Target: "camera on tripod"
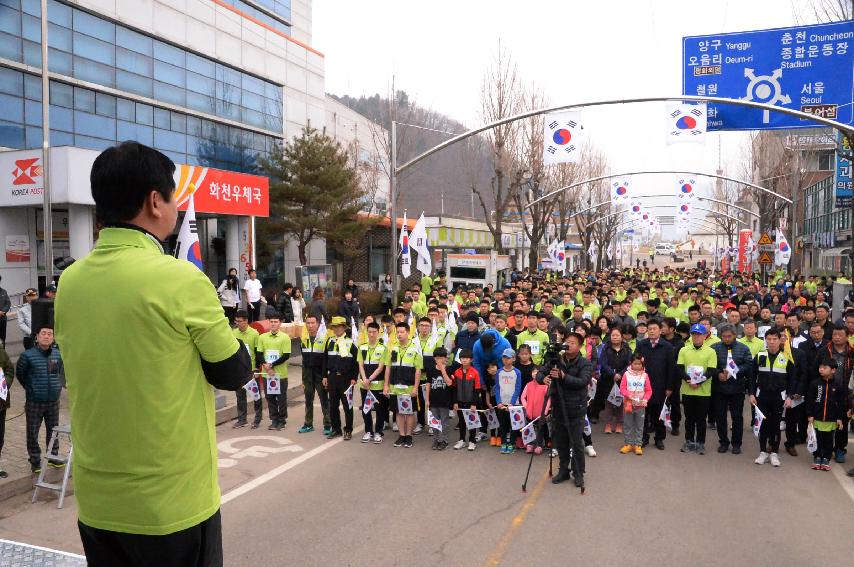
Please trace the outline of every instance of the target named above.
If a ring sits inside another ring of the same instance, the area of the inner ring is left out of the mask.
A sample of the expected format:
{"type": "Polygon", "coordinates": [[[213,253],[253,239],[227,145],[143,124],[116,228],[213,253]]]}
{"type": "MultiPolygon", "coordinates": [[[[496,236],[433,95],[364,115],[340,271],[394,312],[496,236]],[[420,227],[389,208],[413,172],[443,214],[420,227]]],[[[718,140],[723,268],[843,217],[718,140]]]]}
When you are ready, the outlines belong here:
{"type": "Polygon", "coordinates": [[[546,348],[543,358],[543,365],[549,371],[559,366],[559,359],[564,350],[564,345],[557,343],[550,343],[546,348]]]}

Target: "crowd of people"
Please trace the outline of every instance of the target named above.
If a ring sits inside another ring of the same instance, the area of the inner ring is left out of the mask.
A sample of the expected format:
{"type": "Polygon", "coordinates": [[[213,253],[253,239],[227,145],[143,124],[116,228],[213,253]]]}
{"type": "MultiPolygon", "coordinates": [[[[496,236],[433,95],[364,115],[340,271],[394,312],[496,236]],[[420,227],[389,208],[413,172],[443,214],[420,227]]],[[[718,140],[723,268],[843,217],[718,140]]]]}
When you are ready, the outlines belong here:
{"type": "MultiPolygon", "coordinates": [[[[394,447],[413,447],[414,436],[427,432],[434,450],[472,450],[487,440],[502,453],[540,453],[552,446],[559,461],[557,483],[572,477],[583,486],[584,457],[596,457],[593,435],[616,434],[625,437],[620,452],[641,455],[649,444],[663,451],[667,437],[678,438],[681,453],[706,454],[708,430],[716,431],[718,453],[741,454],[745,433],[745,404],[750,404],[751,428],[758,438],[756,464],[782,465],[781,451],[797,457],[799,445],[807,444],[816,470],[830,470],[831,462],[846,462],[854,360],[854,307],[831,314],[832,279],[777,276],[771,285],[762,285],[756,276],[733,273],[715,276],[704,270],[663,268],[575,274],[564,278],[552,273],[519,274],[504,287],[446,286],[442,277],[425,278],[406,289],[399,306],[385,313],[364,315],[349,308],[354,291],[346,289],[338,315],[307,311],[301,345],[306,414],[298,433],[314,432],[314,396],[321,398],[323,434],[351,440],[355,410],[364,416],[363,443],[382,443],[389,428],[396,434],[394,447]],[[536,421],[547,424],[534,438],[521,427],[536,421]]],[[[289,348],[264,346],[276,337],[283,315],[268,312],[272,327],[269,333],[253,337],[247,313],[238,312],[235,335],[251,347],[260,378],[286,379],[289,348]]],[[[285,387],[269,392],[271,429],[282,429],[286,418],[285,387]]],[[[246,390],[238,392],[240,414],[233,427],[247,426],[246,390]]],[[[254,428],[261,422],[261,402],[257,399],[254,428]]]]}

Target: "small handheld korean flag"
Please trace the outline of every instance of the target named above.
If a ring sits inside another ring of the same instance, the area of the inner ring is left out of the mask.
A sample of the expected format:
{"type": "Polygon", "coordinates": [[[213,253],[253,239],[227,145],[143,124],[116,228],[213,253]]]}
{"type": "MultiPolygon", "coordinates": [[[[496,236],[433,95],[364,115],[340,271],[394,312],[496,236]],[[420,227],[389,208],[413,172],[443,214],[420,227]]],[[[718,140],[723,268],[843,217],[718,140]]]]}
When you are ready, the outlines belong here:
{"type": "Polygon", "coordinates": [[[706,104],[676,104],[667,104],[667,111],[666,122],[667,126],[666,143],[670,144],[686,142],[697,142],[704,143],[707,126],[707,109],[706,104]]]}
{"type": "Polygon", "coordinates": [[[261,399],[261,395],[259,389],[257,381],[253,378],[242,387],[247,391],[247,393],[253,401],[257,401],[261,399]]]}
{"type": "Polygon", "coordinates": [[[345,395],[348,405],[348,407],[351,411],[353,408],[353,385],[349,385],[351,386],[345,391],[345,395]]]}
{"type": "Polygon", "coordinates": [[[568,162],[577,163],[580,159],[580,155],[583,142],[583,128],[581,124],[581,113],[577,111],[564,112],[547,114],[544,119],[544,140],[543,163],[549,165],[568,162]]]}
{"type": "Polygon", "coordinates": [[[358,328],[356,321],[356,317],[353,317],[351,327],[351,336],[353,341],[358,344],[359,337],[359,333],[358,328]]]}
{"type": "Polygon", "coordinates": [[[752,425],[753,432],[756,437],[759,437],[760,432],[762,424],[766,416],[759,410],[758,406],[754,406],[755,408],[755,413],[752,425]]]}
{"type": "Polygon", "coordinates": [[[266,381],[266,393],[269,395],[276,395],[281,394],[281,384],[278,376],[269,376],[268,374],[266,381]]]}
{"type": "Polygon", "coordinates": [[[427,420],[430,427],[440,432],[442,431],[442,424],[440,420],[434,416],[428,408],[427,420]]]}
{"type": "Polygon", "coordinates": [[[584,435],[588,436],[592,435],[592,428],[588,417],[585,414],[585,422],[583,430],[584,435]]]}
{"type": "Polygon", "coordinates": [[[321,339],[321,340],[325,339],[328,333],[327,326],[326,328],[325,318],[321,315],[321,321],[317,332],[316,339],[321,339]]]}
{"type": "Polygon", "coordinates": [[[402,415],[411,415],[414,413],[413,406],[412,397],[407,395],[397,395],[398,408],[398,412],[402,415]]]}
{"type": "Polygon", "coordinates": [[[365,396],[362,409],[363,413],[366,414],[370,413],[378,401],[371,391],[369,390],[365,396]]]}
{"type": "Polygon", "coordinates": [[[201,270],[203,270],[200,245],[197,228],[196,218],[194,206],[194,198],[191,193],[188,203],[186,212],[180,228],[176,244],[175,253],[176,258],[189,261],[195,265],[201,270]]]}
{"type": "Polygon", "coordinates": [[[495,409],[489,409],[486,413],[487,421],[487,425],[488,429],[499,429],[500,426],[495,409]]]}
{"type": "Polygon", "coordinates": [[[537,438],[537,434],[536,430],[534,426],[535,422],[540,418],[538,417],[521,429],[521,434],[522,440],[525,445],[529,445],[534,443],[537,438]]]}
{"type": "Polygon", "coordinates": [[[726,371],[728,379],[736,379],[738,374],[739,368],[734,361],[732,356],[732,352],[729,350],[727,356],[726,371]]]}
{"type": "Polygon", "coordinates": [[[509,410],[511,426],[512,430],[519,430],[524,427],[526,422],[524,414],[524,408],[521,406],[509,406],[509,410]]]}
{"type": "Polygon", "coordinates": [[[0,400],[6,401],[8,398],[8,384],[5,378],[4,370],[0,367],[0,400]]]}
{"type": "Polygon", "coordinates": [[[670,404],[664,403],[662,409],[659,416],[659,420],[662,421],[665,427],[668,431],[672,431],[671,408],[670,404]]]}
{"type": "Polygon", "coordinates": [[[405,279],[411,276],[411,261],[410,238],[408,233],[406,212],[404,212],[403,222],[399,238],[399,242],[401,257],[401,274],[405,279]]]}
{"type": "Polygon", "coordinates": [[[480,415],[477,410],[473,410],[463,409],[462,412],[465,422],[467,430],[477,429],[482,426],[480,415]]]}

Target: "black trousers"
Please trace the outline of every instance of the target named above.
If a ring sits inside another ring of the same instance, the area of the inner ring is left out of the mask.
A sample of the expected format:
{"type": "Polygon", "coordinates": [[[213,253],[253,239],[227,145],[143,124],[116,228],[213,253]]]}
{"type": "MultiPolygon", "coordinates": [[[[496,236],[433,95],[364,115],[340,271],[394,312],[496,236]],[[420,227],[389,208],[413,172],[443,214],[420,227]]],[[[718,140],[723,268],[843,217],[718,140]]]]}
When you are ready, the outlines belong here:
{"type": "Polygon", "coordinates": [[[0,342],[5,346],[6,342],[7,330],[7,317],[8,316],[4,315],[0,317],[0,342]]]}
{"type": "Polygon", "coordinates": [[[59,446],[58,441],[51,450],[48,446],[54,428],[58,425],[59,415],[59,401],[51,402],[33,402],[29,401],[25,402],[27,448],[30,464],[39,465],[41,461],[41,449],[38,442],[38,434],[43,420],[46,427],[46,451],[54,455],[58,454],[59,446]]]}
{"type": "Polygon", "coordinates": [[[716,425],[720,445],[726,445],[741,446],[743,438],[744,421],[743,417],[744,399],[744,393],[725,394],[723,393],[715,393],[713,395],[716,412],[716,425]],[[730,440],[727,419],[728,411],[732,421],[732,435],[730,440]]]}
{"type": "Polygon", "coordinates": [[[417,418],[417,423],[426,429],[426,401],[424,397],[424,390],[419,384],[417,398],[418,396],[418,407],[416,412],[417,418]]]}
{"type": "Polygon", "coordinates": [[[837,429],[835,433],[834,444],[834,450],[840,450],[847,452],[848,439],[849,423],[850,419],[846,416],[842,417],[843,426],[841,429],[837,429]]]}
{"type": "Polygon", "coordinates": [[[510,443],[511,439],[511,431],[510,414],[508,409],[495,409],[499,424],[499,436],[503,443],[510,443]]]}
{"type": "Polygon", "coordinates": [[[133,534],[103,530],[88,526],[78,521],[78,527],[89,567],[148,567],[153,565],[159,567],[223,567],[222,531],[220,510],[212,516],[193,527],[167,535],[157,536],[133,534]]]}
{"type": "Polygon", "coordinates": [[[793,447],[798,444],[804,443],[806,439],[807,422],[806,409],[806,404],[805,402],[793,408],[789,408],[785,410],[786,435],[786,440],[784,446],[788,448],[793,447]]]}
{"type": "Polygon", "coordinates": [[[678,428],[682,420],[681,393],[678,387],[671,393],[669,399],[671,406],[671,420],[673,428],[678,428]]]}
{"type": "Polygon", "coordinates": [[[583,436],[584,416],[565,418],[558,414],[554,416],[551,422],[553,446],[557,449],[559,457],[559,472],[570,470],[577,476],[583,476],[585,472],[585,446],[583,436]]]}
{"type": "Polygon", "coordinates": [[[780,424],[782,419],[783,407],[784,402],[778,393],[774,392],[767,398],[760,397],[757,401],[758,408],[765,417],[760,428],[759,439],[760,451],[775,453],[779,451],[780,437],[780,424]]]}
{"type": "Polygon", "coordinates": [[[314,406],[315,392],[319,398],[322,414],[323,428],[330,427],[328,391],[322,384],[322,378],[321,369],[316,367],[303,366],[302,373],[302,380],[304,392],[305,408],[305,413],[304,426],[313,426],[314,406]]]}
{"type": "Polygon", "coordinates": [[[695,442],[701,444],[705,444],[706,430],[706,420],[711,400],[710,396],[687,395],[681,400],[684,406],[685,416],[685,438],[686,442],[695,442]]]}
{"type": "MultiPolygon", "coordinates": [[[[274,424],[279,423],[283,425],[287,422],[287,396],[288,380],[283,378],[280,382],[280,394],[266,394],[266,398],[271,421],[274,424]]],[[[256,415],[261,415],[259,410],[256,415]]]]}
{"type": "MultiPolygon", "coordinates": [[[[667,432],[664,422],[659,419],[664,403],[655,403],[649,402],[646,409],[645,418],[645,424],[643,438],[644,443],[648,442],[650,433],[654,433],[654,441],[664,441],[667,432]]],[[[672,415],[672,406],[671,408],[671,417],[672,415]]]]}
{"type": "Polygon", "coordinates": [[[468,435],[468,441],[473,443],[476,442],[476,437],[478,428],[468,429],[465,420],[462,410],[470,408],[472,404],[465,403],[467,404],[459,404],[460,410],[456,411],[458,422],[459,433],[461,441],[465,441],[468,435]]]}
{"type": "Polygon", "coordinates": [[[261,312],[261,304],[260,300],[256,302],[250,302],[247,304],[247,308],[249,320],[250,323],[261,320],[262,319],[261,312]]]}
{"type": "MultiPolygon", "coordinates": [[[[248,402],[247,391],[241,387],[240,389],[236,391],[237,403],[237,421],[240,423],[246,423],[248,414],[248,402]]],[[[260,398],[256,401],[253,400],[254,410],[254,422],[256,425],[260,423],[262,419],[263,409],[262,411],[263,404],[260,398]]]]}
{"type": "MultiPolygon", "coordinates": [[[[388,416],[388,411],[389,401],[388,397],[383,394],[382,390],[372,390],[371,392],[377,401],[372,411],[367,413],[362,412],[366,433],[377,433],[382,435],[385,423],[388,416]],[[376,411],[376,419],[372,416],[376,411]]],[[[362,400],[362,408],[364,405],[365,399],[367,394],[367,390],[361,388],[362,400]]]]}
{"type": "Polygon", "coordinates": [[[336,379],[328,379],[329,413],[333,432],[342,432],[341,417],[339,410],[339,404],[343,406],[343,410],[345,418],[344,432],[352,432],[353,426],[353,410],[349,407],[345,393],[350,386],[350,381],[347,379],[336,379]]]}
{"type": "Polygon", "coordinates": [[[0,454],[2,454],[2,449],[4,444],[5,430],[5,424],[6,408],[0,408],[0,454]]]}
{"type": "Polygon", "coordinates": [[[237,308],[235,307],[228,307],[224,306],[223,309],[226,316],[228,320],[230,325],[233,325],[237,308]]]}
{"type": "Polygon", "coordinates": [[[829,461],[833,455],[835,436],[834,432],[828,431],[821,431],[815,430],[818,448],[814,454],[814,458],[819,459],[826,459],[829,461]]]}

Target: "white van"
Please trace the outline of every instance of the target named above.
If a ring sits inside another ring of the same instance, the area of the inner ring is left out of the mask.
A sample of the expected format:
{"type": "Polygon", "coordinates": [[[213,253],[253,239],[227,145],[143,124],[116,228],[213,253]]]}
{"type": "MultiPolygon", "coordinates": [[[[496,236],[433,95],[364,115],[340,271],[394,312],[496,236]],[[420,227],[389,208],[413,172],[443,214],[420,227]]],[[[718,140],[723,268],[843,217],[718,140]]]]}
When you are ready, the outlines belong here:
{"type": "Polygon", "coordinates": [[[672,243],[660,242],[655,245],[655,254],[669,255],[675,252],[675,247],[672,243]]]}

